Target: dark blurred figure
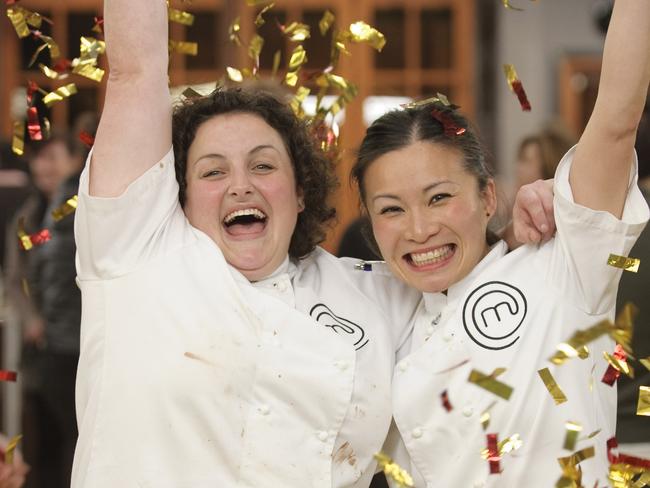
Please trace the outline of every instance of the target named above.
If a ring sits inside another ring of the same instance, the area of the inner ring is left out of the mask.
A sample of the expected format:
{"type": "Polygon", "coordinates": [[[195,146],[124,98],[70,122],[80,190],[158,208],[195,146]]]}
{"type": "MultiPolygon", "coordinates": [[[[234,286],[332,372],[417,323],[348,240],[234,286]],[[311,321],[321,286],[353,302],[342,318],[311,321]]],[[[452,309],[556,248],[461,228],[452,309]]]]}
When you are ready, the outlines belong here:
{"type": "Polygon", "coordinates": [[[92,122],[85,121],[82,127],[76,126],[72,133],[53,132],[49,140],[29,143],[26,154],[33,181],[33,192],[17,212],[8,236],[6,265],[7,293],[22,323],[24,343],[22,360],[24,457],[31,468],[25,488],[66,488],[70,486],[70,477],[77,432],[74,397],[76,372],[78,360],[81,307],[80,292],[76,284],[75,255],[76,250],[73,231],[74,214],[68,215],[56,222],[51,214],[77,193],[79,177],[87,149],[78,138],[79,128],[93,134],[92,122]],[[51,234],[51,240],[26,252],[21,249],[15,232],[20,218],[24,219],[25,232],[31,234],[47,228],[51,234]]]}
{"type": "Polygon", "coordinates": [[[337,252],[337,256],[342,257],[351,257],[369,261],[383,259],[372,248],[367,237],[369,232],[372,232],[368,220],[364,215],[354,220],[346,229],[341,239],[337,252]]]}
{"type": "Polygon", "coordinates": [[[10,142],[0,141],[0,269],[4,269],[6,230],[10,221],[18,208],[22,204],[29,194],[29,178],[27,165],[24,159],[13,153],[10,142]]]}
{"type": "MultiPolygon", "coordinates": [[[[638,358],[650,357],[650,226],[646,226],[629,255],[642,260],[638,273],[624,272],[620,282],[617,300],[617,311],[627,302],[633,302],[641,311],[636,319],[632,345],[634,356],[638,358]]],[[[650,418],[636,415],[640,386],[650,386],[650,371],[640,365],[635,371],[635,380],[621,374],[618,380],[618,398],[617,439],[622,452],[650,459],[650,418]]],[[[636,148],[639,164],[638,169],[639,187],[650,205],[650,104],[647,104],[637,135],[636,148]]]]}

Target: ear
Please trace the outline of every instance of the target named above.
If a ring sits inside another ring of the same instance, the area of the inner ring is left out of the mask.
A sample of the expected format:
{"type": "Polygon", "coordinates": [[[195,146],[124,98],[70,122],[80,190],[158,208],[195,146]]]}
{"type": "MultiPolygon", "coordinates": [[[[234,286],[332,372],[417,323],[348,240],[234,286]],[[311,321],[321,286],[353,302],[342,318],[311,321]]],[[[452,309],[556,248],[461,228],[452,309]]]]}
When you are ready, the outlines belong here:
{"type": "Polygon", "coordinates": [[[305,208],[304,199],[304,193],[302,189],[303,188],[298,188],[297,193],[297,195],[298,213],[302,212],[305,208]]]}
{"type": "Polygon", "coordinates": [[[482,190],[481,195],[484,204],[486,216],[487,216],[488,220],[495,215],[497,209],[497,205],[496,186],[494,180],[491,178],[489,178],[485,188],[482,190]]]}

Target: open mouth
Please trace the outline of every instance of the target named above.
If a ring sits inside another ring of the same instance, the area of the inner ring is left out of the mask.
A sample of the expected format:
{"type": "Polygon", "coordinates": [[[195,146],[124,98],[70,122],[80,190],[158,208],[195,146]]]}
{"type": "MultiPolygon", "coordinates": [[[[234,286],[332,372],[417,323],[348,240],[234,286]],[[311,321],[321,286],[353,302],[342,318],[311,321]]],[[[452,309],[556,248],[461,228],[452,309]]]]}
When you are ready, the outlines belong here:
{"type": "Polygon", "coordinates": [[[234,211],[228,214],[222,221],[227,233],[233,236],[237,236],[255,234],[262,232],[265,228],[268,219],[265,213],[256,208],[248,208],[234,211]]]}
{"type": "Polygon", "coordinates": [[[456,246],[455,244],[449,244],[423,252],[417,252],[406,254],[403,258],[411,265],[418,268],[442,263],[450,259],[455,252],[456,246]]]}

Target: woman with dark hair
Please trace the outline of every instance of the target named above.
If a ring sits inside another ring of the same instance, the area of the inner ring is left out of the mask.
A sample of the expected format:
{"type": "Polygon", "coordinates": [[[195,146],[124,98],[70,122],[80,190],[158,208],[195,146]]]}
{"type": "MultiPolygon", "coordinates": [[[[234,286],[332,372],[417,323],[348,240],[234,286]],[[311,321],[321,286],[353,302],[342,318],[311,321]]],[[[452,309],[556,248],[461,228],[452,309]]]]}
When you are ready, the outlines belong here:
{"type": "Polygon", "coordinates": [[[393,378],[393,414],[402,441],[395,442],[395,452],[408,451],[407,469],[413,474],[416,487],[518,486],[551,487],[563,474],[557,459],[562,458],[567,483],[581,475],[581,486],[593,486],[608,476],[607,440],[615,434],[616,390],[600,380],[608,366],[602,351],[613,354],[615,343],[606,335],[595,335],[587,347],[555,349],[579,331],[604,320],[613,320],[617,284],[623,271],[607,264],[610,253],[626,257],[648,219],[648,207],[638,188],[633,145],[650,78],[650,1],[617,0],[605,47],[598,99],[588,125],[577,146],[566,154],[556,172],[554,209],[557,235],[545,244],[523,246],[509,253],[505,242],[495,242],[487,228],[496,209],[495,184],[476,135],[459,112],[439,103],[424,103],[389,113],[372,124],[362,144],[353,172],[381,254],[396,277],[423,292],[423,299],[393,378]],[[578,443],[565,442],[570,421],[584,435],[578,443]],[[498,443],[509,439],[508,447],[500,451],[498,443]],[[572,457],[571,453],[594,446],[572,457]],[[598,430],[593,440],[584,439],[598,430]]]}

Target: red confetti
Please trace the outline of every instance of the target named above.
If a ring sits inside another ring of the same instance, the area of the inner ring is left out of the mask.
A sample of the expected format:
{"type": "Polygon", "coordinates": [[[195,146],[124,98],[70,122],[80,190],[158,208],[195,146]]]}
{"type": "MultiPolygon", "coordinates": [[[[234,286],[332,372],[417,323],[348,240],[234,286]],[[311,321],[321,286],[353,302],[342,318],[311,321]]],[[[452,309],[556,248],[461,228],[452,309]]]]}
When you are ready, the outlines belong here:
{"type": "Polygon", "coordinates": [[[498,474],[501,472],[500,465],[500,458],[497,439],[497,434],[487,434],[488,454],[488,459],[490,467],[490,474],[498,474]]]}
{"type": "Polygon", "coordinates": [[[15,382],[17,378],[17,373],[14,371],[4,370],[0,370],[0,381],[8,381],[15,382]]]}
{"type": "Polygon", "coordinates": [[[94,138],[92,135],[85,131],[81,131],[78,136],[81,141],[88,147],[92,147],[94,143],[94,138]]]}
{"type": "MultiPolygon", "coordinates": [[[[602,382],[610,386],[614,384],[620,376],[621,372],[615,368],[610,364],[604,374],[602,380],[602,382]]],[[[626,353],[620,344],[616,344],[613,356],[620,361],[625,362],[627,359],[627,355],[626,353]]]]}
{"type": "MultiPolygon", "coordinates": [[[[29,240],[33,246],[39,245],[43,244],[51,239],[51,235],[49,229],[44,229],[28,236],[29,240]]],[[[24,250],[29,250],[25,246],[21,239],[21,245],[24,250]]]]}
{"type": "Polygon", "coordinates": [[[448,412],[452,410],[453,410],[453,408],[449,400],[447,389],[441,393],[441,398],[443,406],[446,410],[448,412]]]}
{"type": "Polygon", "coordinates": [[[520,104],[523,111],[531,111],[531,107],[530,103],[528,99],[522,83],[520,80],[515,80],[511,85],[518,99],[520,104]]]}
{"type": "Polygon", "coordinates": [[[450,137],[459,136],[466,132],[466,130],[464,127],[460,127],[452,118],[449,114],[435,108],[432,108],[431,114],[443,127],[444,132],[445,136],[450,137]]]}
{"type": "Polygon", "coordinates": [[[612,450],[618,450],[618,443],[615,436],[607,440],[607,453],[608,459],[611,464],[627,464],[631,466],[646,469],[650,469],[650,459],[646,459],[619,453],[615,454],[612,450]]]}
{"type": "Polygon", "coordinates": [[[70,70],[72,66],[72,62],[68,59],[62,58],[52,67],[53,70],[60,74],[64,73],[70,70]]]}
{"type": "Polygon", "coordinates": [[[27,125],[28,129],[28,133],[31,140],[38,141],[43,140],[43,136],[38,116],[38,111],[36,107],[29,107],[27,113],[27,117],[28,121],[27,125]]]}

